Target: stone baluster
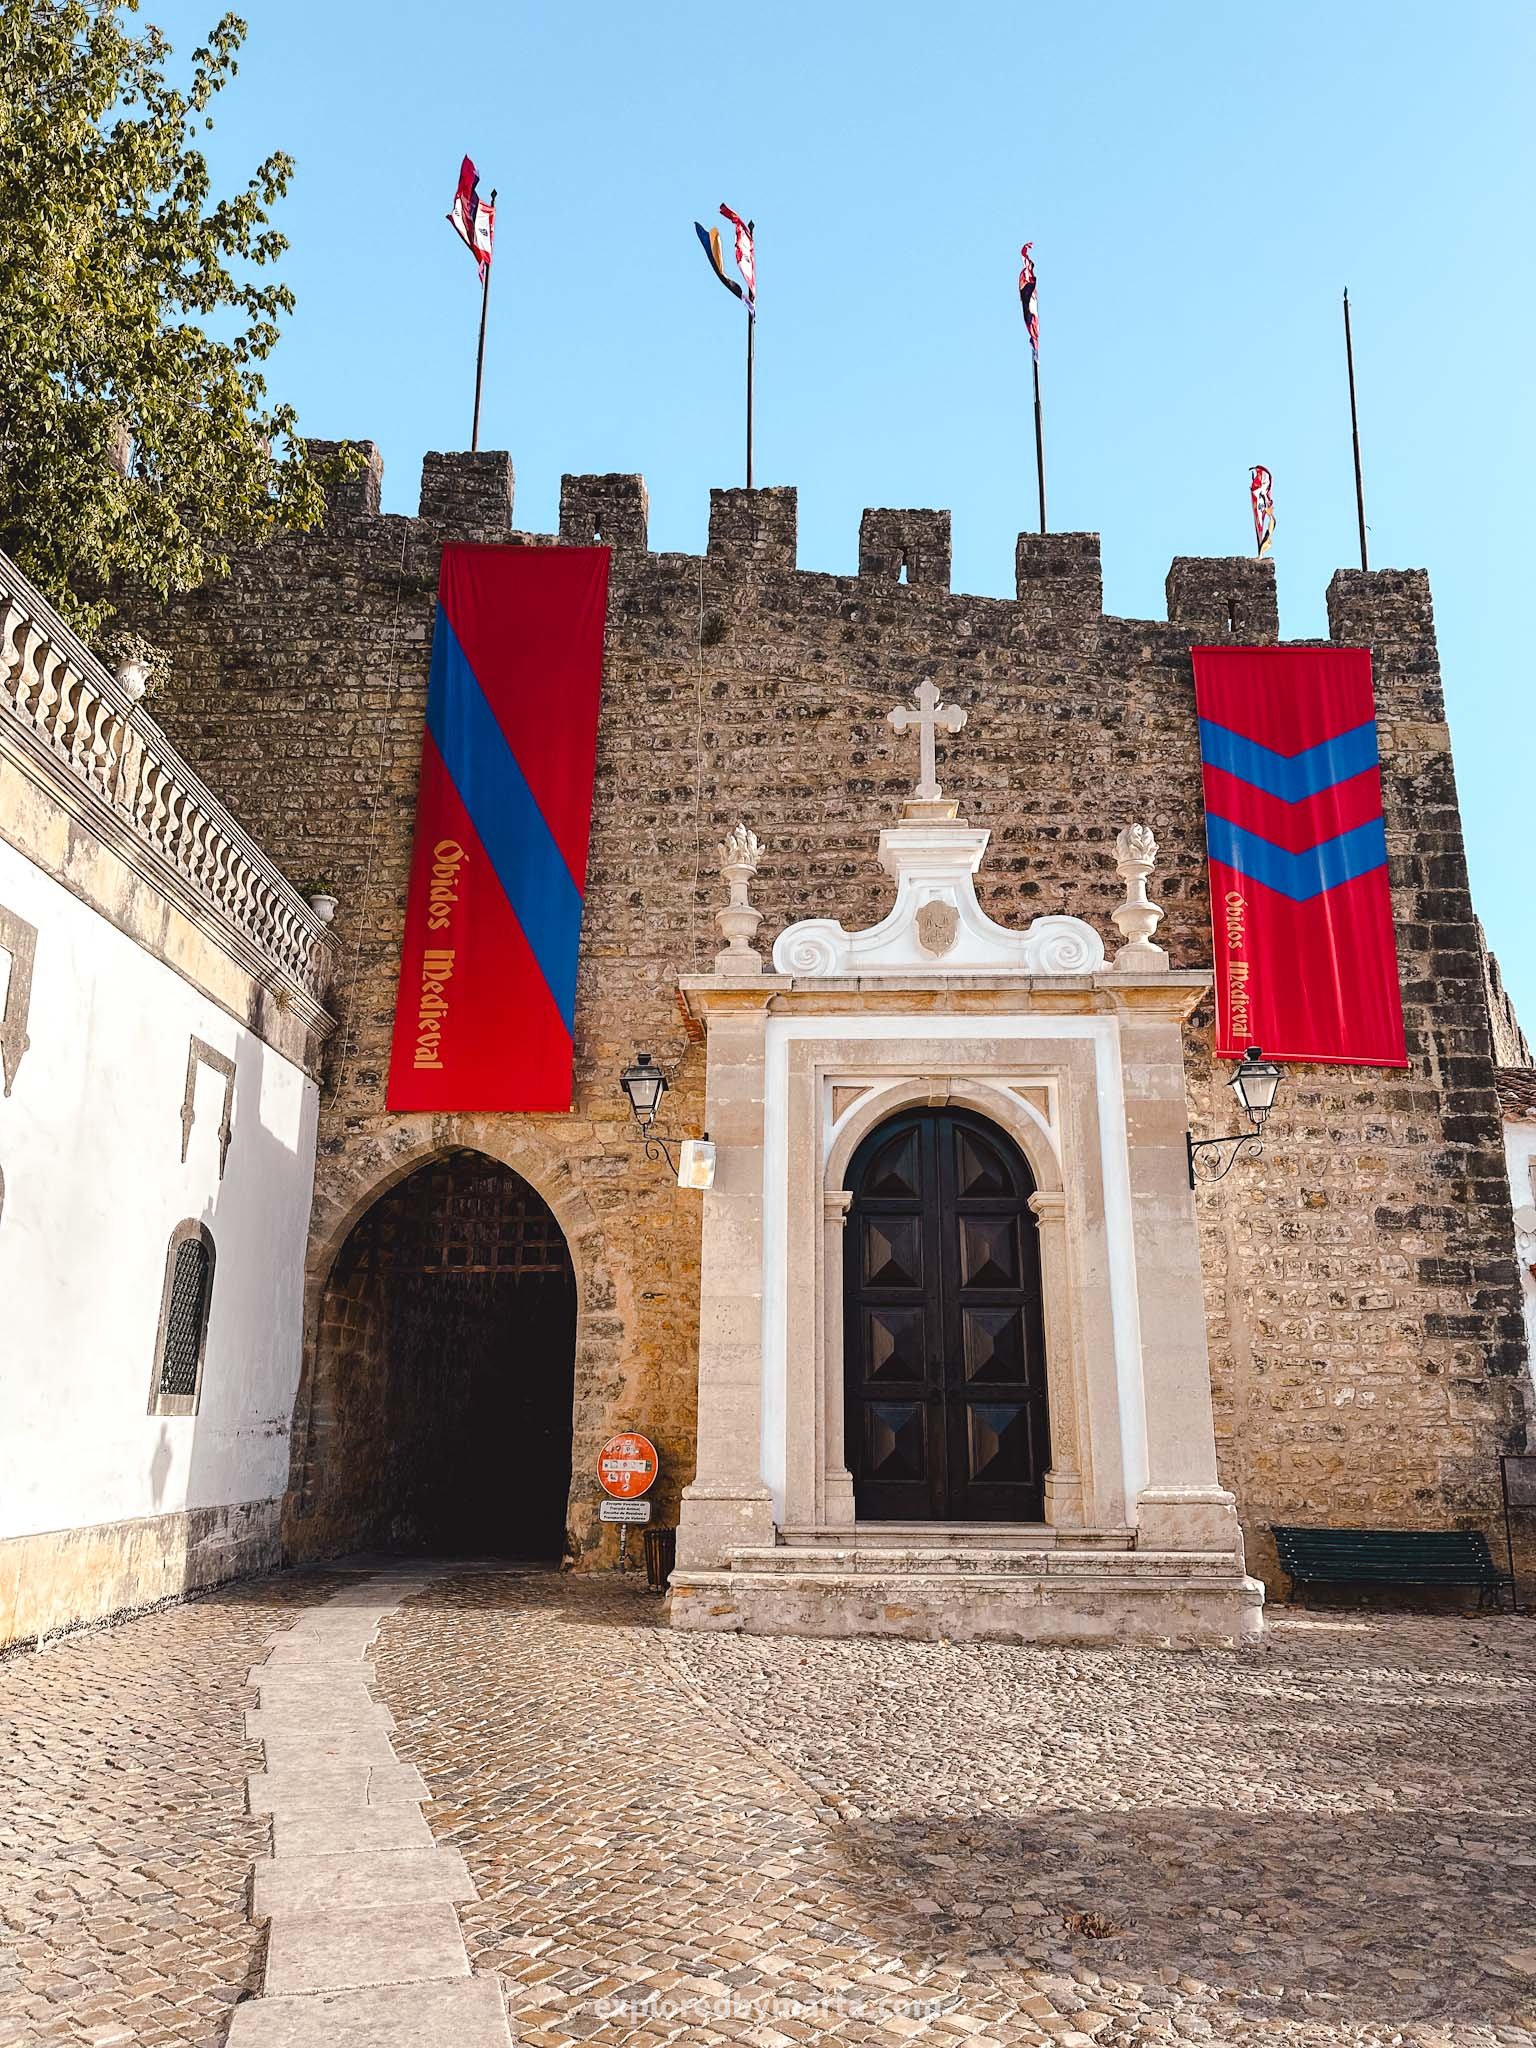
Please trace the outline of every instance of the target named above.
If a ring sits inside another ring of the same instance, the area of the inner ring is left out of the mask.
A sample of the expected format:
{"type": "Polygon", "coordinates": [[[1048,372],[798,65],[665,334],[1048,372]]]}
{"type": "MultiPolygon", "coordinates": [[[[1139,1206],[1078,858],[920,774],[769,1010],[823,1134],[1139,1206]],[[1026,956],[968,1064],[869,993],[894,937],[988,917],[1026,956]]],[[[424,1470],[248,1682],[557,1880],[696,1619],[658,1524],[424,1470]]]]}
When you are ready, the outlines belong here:
{"type": "Polygon", "coordinates": [[[63,663],[50,661],[44,637],[36,627],[29,629],[23,671],[33,678],[26,709],[35,726],[50,743],[56,743],[57,722],[61,693],[56,670],[63,668],[63,663]]]}
{"type": "Polygon", "coordinates": [[[64,658],[49,648],[47,658],[50,665],[61,679],[53,729],[54,740],[61,753],[78,769],[84,766],[81,735],[86,715],[86,688],[83,678],[69,668],[64,658]]]}
{"type": "Polygon", "coordinates": [[[111,794],[115,807],[132,823],[137,823],[139,796],[146,757],[146,748],[141,737],[131,724],[125,723],[122,729],[122,740],[117,757],[111,794]]]}
{"type": "Polygon", "coordinates": [[[88,773],[94,785],[104,793],[108,790],[110,765],[118,720],[110,704],[98,694],[92,694],[82,738],[88,773]]]}
{"type": "Polygon", "coordinates": [[[23,666],[23,644],[26,616],[10,598],[0,598],[0,687],[15,703],[19,700],[20,682],[23,666]]]}
{"type": "Polygon", "coordinates": [[[193,796],[188,799],[188,816],[190,828],[190,849],[189,872],[191,877],[206,894],[215,897],[216,849],[213,824],[200,802],[193,796]]]}
{"type": "Polygon", "coordinates": [[[138,820],[148,835],[163,843],[168,817],[169,778],[159,760],[147,751],[138,804],[138,820]]]}
{"type": "Polygon", "coordinates": [[[41,680],[36,667],[35,657],[42,636],[34,621],[24,617],[16,631],[14,640],[13,695],[19,714],[37,724],[36,696],[41,680]]]}

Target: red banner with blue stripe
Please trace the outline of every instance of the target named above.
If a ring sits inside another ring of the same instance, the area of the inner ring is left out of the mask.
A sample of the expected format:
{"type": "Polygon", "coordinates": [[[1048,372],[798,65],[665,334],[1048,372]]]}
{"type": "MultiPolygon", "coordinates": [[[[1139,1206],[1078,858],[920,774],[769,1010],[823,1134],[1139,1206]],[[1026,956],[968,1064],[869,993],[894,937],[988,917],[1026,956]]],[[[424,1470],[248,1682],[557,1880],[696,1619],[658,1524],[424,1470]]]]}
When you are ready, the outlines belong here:
{"type": "Polygon", "coordinates": [[[561,1112],[571,1108],[575,996],[594,775],[609,561],[608,549],[449,545],[442,555],[413,850],[387,1098],[389,1110],[561,1112]]]}
{"type": "Polygon", "coordinates": [[[1390,894],[1370,650],[1366,648],[1218,647],[1192,649],[1201,744],[1214,943],[1218,1057],[1239,1057],[1250,1045],[1279,1060],[1399,1067],[1407,1065],[1390,894]]]}

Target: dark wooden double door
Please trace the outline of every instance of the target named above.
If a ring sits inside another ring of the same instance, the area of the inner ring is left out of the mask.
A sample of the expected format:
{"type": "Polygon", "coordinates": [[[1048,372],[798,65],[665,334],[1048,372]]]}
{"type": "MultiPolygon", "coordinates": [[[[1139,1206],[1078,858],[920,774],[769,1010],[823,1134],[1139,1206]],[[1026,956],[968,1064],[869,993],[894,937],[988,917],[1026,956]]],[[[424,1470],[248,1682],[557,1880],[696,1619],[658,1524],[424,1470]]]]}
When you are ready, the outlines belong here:
{"type": "Polygon", "coordinates": [[[859,1519],[989,1521],[1041,1520],[1049,1444],[1038,1230],[1028,1202],[1034,1184],[1021,1153],[998,1127],[964,1110],[917,1110],[893,1118],[866,1138],[849,1165],[848,1184],[852,1194],[845,1251],[846,1446],[859,1519]]]}

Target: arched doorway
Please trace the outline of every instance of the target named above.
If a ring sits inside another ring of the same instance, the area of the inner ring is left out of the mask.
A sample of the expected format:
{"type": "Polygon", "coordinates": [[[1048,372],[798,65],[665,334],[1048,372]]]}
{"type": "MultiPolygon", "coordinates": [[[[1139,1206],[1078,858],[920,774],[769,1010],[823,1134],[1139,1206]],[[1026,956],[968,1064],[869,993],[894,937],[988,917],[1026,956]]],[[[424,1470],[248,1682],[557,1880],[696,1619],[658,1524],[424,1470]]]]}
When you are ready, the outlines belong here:
{"type": "Polygon", "coordinates": [[[557,1220],[539,1194],[510,1167],[463,1149],[438,1156],[381,1196],[355,1225],[338,1254],[324,1290],[300,1509],[328,1549],[381,1542],[443,1551],[554,1559],[562,1555],[571,1468],[576,1292],[571,1258],[557,1220]]]}
{"type": "Polygon", "coordinates": [[[1035,1184],[1021,1152],[1001,1129],[970,1110],[913,1109],[895,1116],[871,1132],[854,1154],[846,1177],[851,1199],[844,1266],[846,1443],[858,1518],[872,1520],[1039,1521],[1049,1444],[1040,1259],[1036,1219],[1028,1204],[1035,1184]]]}

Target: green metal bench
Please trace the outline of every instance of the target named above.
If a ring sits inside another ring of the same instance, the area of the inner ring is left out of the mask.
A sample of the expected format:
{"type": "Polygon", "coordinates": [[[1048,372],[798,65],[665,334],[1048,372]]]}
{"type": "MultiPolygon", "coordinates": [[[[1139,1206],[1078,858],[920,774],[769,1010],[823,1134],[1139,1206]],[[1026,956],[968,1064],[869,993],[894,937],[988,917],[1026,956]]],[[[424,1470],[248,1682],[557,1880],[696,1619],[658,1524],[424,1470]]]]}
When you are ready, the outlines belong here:
{"type": "Polygon", "coordinates": [[[1494,1565],[1485,1535],[1479,1531],[1441,1530],[1378,1530],[1273,1526],[1281,1566],[1291,1579],[1292,1598],[1302,1586],[1316,1583],[1475,1587],[1479,1594],[1479,1610],[1490,1604],[1500,1606],[1504,1590],[1513,1586],[1511,1578],[1494,1565]]]}

